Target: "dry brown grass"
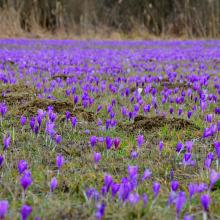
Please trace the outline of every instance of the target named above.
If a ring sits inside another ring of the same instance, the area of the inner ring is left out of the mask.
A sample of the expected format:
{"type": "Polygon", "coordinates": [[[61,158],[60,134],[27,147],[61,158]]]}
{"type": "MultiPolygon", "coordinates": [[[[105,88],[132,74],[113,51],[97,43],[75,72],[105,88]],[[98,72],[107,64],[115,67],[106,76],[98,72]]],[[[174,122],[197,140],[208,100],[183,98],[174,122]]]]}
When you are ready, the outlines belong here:
{"type": "Polygon", "coordinates": [[[31,23],[31,32],[24,31],[21,27],[20,22],[20,12],[15,10],[14,8],[6,8],[4,9],[0,9],[0,38],[28,38],[51,39],[98,39],[96,40],[105,39],[116,40],[133,39],[137,40],[146,39],[144,40],[151,39],[156,39],[156,37],[150,34],[147,30],[142,27],[136,26],[133,30],[126,34],[121,31],[114,30],[108,27],[104,26],[95,29],[91,28],[80,32],[79,34],[77,31],[78,27],[73,27],[67,31],[62,27],[58,29],[54,32],[49,31],[40,27],[35,20],[33,15],[31,18],[30,25],[31,23]]]}
{"type": "Polygon", "coordinates": [[[19,13],[17,12],[12,8],[10,9],[1,9],[0,12],[0,35],[2,38],[15,37],[20,37],[24,35],[24,33],[20,27],[19,18],[19,13]]]}

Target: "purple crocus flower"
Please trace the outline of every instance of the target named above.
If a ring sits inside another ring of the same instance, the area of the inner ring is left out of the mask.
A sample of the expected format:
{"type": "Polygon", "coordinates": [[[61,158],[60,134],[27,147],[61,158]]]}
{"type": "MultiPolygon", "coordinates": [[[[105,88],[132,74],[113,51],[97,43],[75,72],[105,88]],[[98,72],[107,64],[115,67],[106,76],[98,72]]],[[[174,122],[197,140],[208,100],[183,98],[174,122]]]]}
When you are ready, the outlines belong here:
{"type": "Polygon", "coordinates": [[[173,114],[174,112],[174,108],[172,107],[171,106],[169,110],[170,114],[173,114]]]}
{"type": "Polygon", "coordinates": [[[99,113],[101,111],[102,107],[102,105],[99,105],[97,108],[96,112],[99,113]]]}
{"type": "Polygon", "coordinates": [[[105,125],[106,123],[106,130],[108,130],[109,129],[111,124],[111,120],[109,119],[107,119],[105,125]]]}
{"type": "Polygon", "coordinates": [[[110,187],[113,182],[113,180],[112,176],[107,174],[107,175],[104,176],[104,183],[107,188],[107,192],[108,191],[110,187]]]}
{"type": "Polygon", "coordinates": [[[189,215],[185,215],[183,219],[184,220],[193,220],[194,219],[193,216],[189,215]]]}
{"type": "Polygon", "coordinates": [[[136,159],[138,157],[138,153],[137,152],[132,150],[130,154],[131,159],[136,159]]]}
{"type": "Polygon", "coordinates": [[[142,197],[143,202],[145,207],[147,206],[148,198],[147,194],[145,192],[142,197]]]}
{"type": "Polygon", "coordinates": [[[181,115],[183,111],[181,107],[179,110],[178,108],[178,116],[182,116],[181,115]]]}
{"type": "Polygon", "coordinates": [[[101,137],[97,137],[97,141],[101,143],[104,143],[105,142],[105,138],[100,136],[101,137]]]}
{"type": "Polygon", "coordinates": [[[91,134],[90,133],[90,130],[86,129],[85,131],[84,129],[84,133],[87,135],[91,134]]]}
{"type": "Polygon", "coordinates": [[[57,117],[56,113],[55,113],[51,110],[50,109],[48,113],[49,119],[51,122],[55,122],[55,121],[57,117]]]}
{"type": "Polygon", "coordinates": [[[116,150],[117,148],[118,150],[120,143],[120,138],[115,138],[113,142],[116,150]]]}
{"type": "Polygon", "coordinates": [[[27,171],[28,165],[28,163],[24,160],[20,160],[18,163],[18,167],[17,165],[19,174],[22,174],[26,169],[27,171]]]}
{"type": "Polygon", "coordinates": [[[211,124],[210,128],[210,132],[211,136],[215,136],[213,135],[216,134],[218,130],[217,125],[215,124],[211,124]]]}
{"type": "Polygon", "coordinates": [[[128,173],[130,178],[133,179],[131,178],[136,178],[138,174],[138,166],[130,166],[129,164],[128,169],[128,173]]]}
{"type": "Polygon", "coordinates": [[[130,193],[128,199],[130,204],[133,205],[137,204],[139,202],[140,198],[139,194],[136,192],[134,193],[130,193]]]}
{"type": "Polygon", "coordinates": [[[190,119],[193,113],[192,111],[188,111],[187,115],[188,119],[190,119]]]}
{"type": "Polygon", "coordinates": [[[129,112],[128,114],[129,122],[133,117],[133,112],[129,112]]]}
{"type": "Polygon", "coordinates": [[[140,108],[139,104],[135,104],[134,107],[134,112],[137,112],[137,114],[140,108]]]}
{"type": "Polygon", "coordinates": [[[114,198],[118,191],[120,187],[120,184],[116,183],[112,183],[111,186],[112,198],[114,198]]]}
{"type": "Polygon", "coordinates": [[[211,203],[211,200],[209,194],[203,194],[202,196],[201,194],[200,200],[202,205],[205,212],[208,212],[210,203],[211,203]]]}
{"type": "Polygon", "coordinates": [[[20,183],[24,190],[25,192],[32,183],[32,179],[31,174],[30,172],[26,170],[26,172],[25,170],[21,178],[20,179],[20,183]]]}
{"type": "Polygon", "coordinates": [[[105,141],[106,143],[106,147],[107,149],[111,149],[111,148],[113,144],[113,142],[111,138],[107,136],[105,141]]]}
{"type": "Polygon", "coordinates": [[[92,188],[90,188],[86,190],[86,195],[88,199],[94,199],[94,201],[98,201],[100,197],[99,193],[96,189],[92,188]]]}
{"type": "Polygon", "coordinates": [[[183,163],[185,165],[194,165],[195,163],[195,161],[191,159],[191,153],[188,153],[188,152],[184,154],[183,163]]]}
{"type": "Polygon", "coordinates": [[[148,169],[147,168],[144,172],[144,173],[142,177],[142,181],[143,181],[150,178],[152,174],[152,172],[148,169]]]}
{"type": "Polygon", "coordinates": [[[27,220],[30,215],[31,215],[32,211],[32,207],[25,204],[24,204],[21,209],[20,211],[22,218],[22,220],[27,220]]]}
{"type": "Polygon", "coordinates": [[[39,126],[41,126],[43,118],[42,114],[38,114],[36,117],[37,121],[39,126]]]}
{"type": "Polygon", "coordinates": [[[120,186],[118,193],[118,197],[120,201],[121,200],[125,202],[128,198],[129,195],[132,190],[132,188],[131,184],[128,180],[127,178],[122,178],[120,186]]]}
{"type": "Polygon", "coordinates": [[[56,136],[55,134],[55,140],[56,144],[60,144],[62,140],[62,136],[57,134],[56,136]]]}
{"type": "Polygon", "coordinates": [[[173,180],[174,178],[174,170],[172,168],[170,171],[170,179],[173,180]]]}
{"type": "Polygon", "coordinates": [[[93,155],[94,161],[97,165],[101,159],[101,153],[97,152],[94,152],[94,157],[93,155]]]}
{"type": "Polygon", "coordinates": [[[42,120],[46,115],[47,114],[46,111],[42,110],[43,109],[38,109],[37,114],[41,119],[42,120]]]}
{"type": "Polygon", "coordinates": [[[173,191],[177,191],[177,190],[179,186],[179,185],[178,181],[173,180],[171,183],[171,190],[173,191]]]}
{"type": "Polygon", "coordinates": [[[203,134],[203,138],[207,138],[213,135],[212,134],[212,133],[210,128],[205,128],[203,134]]]}
{"type": "Polygon", "coordinates": [[[93,148],[94,148],[97,142],[97,137],[95,136],[91,136],[90,139],[90,143],[92,147],[93,148]]]}
{"type": "Polygon", "coordinates": [[[76,128],[77,122],[77,118],[76,117],[72,117],[71,119],[71,123],[73,128],[76,128]]]}
{"type": "Polygon", "coordinates": [[[198,184],[194,183],[189,183],[188,188],[190,199],[191,200],[194,194],[197,193],[198,188],[198,184]]]}
{"type": "Polygon", "coordinates": [[[197,191],[200,193],[203,192],[208,189],[208,185],[205,183],[199,183],[197,191]]]}
{"type": "Polygon", "coordinates": [[[127,116],[127,111],[126,107],[122,107],[121,109],[121,113],[123,117],[127,116]]]}
{"type": "Polygon", "coordinates": [[[163,141],[160,141],[159,144],[159,150],[161,153],[162,149],[163,151],[164,145],[163,141]]]}
{"type": "Polygon", "coordinates": [[[213,119],[213,114],[208,114],[205,119],[206,119],[207,122],[211,123],[213,119]]]}
{"type": "Polygon", "coordinates": [[[187,152],[191,152],[191,151],[193,147],[193,142],[191,141],[186,141],[186,144],[185,142],[187,152]]]}
{"type": "Polygon", "coordinates": [[[172,190],[169,194],[168,201],[167,200],[167,205],[170,206],[170,205],[175,203],[177,195],[177,193],[173,191],[172,190]]]}
{"type": "Polygon", "coordinates": [[[214,146],[216,151],[216,153],[219,159],[220,159],[220,142],[214,142],[214,146]]]}
{"type": "Polygon", "coordinates": [[[57,188],[58,182],[56,178],[57,177],[53,177],[51,180],[50,185],[50,191],[52,192],[57,188]]]}
{"type": "Polygon", "coordinates": [[[210,175],[210,188],[212,188],[216,182],[220,179],[220,173],[216,172],[215,170],[211,170],[210,175]]]}
{"type": "Polygon", "coordinates": [[[7,105],[4,103],[0,103],[0,109],[1,117],[4,118],[7,112],[7,105]]]}
{"type": "Polygon", "coordinates": [[[186,196],[184,192],[180,191],[177,196],[176,201],[176,214],[178,218],[179,216],[181,211],[185,204],[186,204],[187,200],[186,196]]]}
{"type": "Polygon", "coordinates": [[[39,132],[39,126],[36,125],[34,128],[34,133],[37,135],[39,132]]]}
{"type": "Polygon", "coordinates": [[[150,112],[150,108],[151,108],[150,104],[146,105],[143,107],[144,114],[145,113],[150,112]]]}
{"type": "Polygon", "coordinates": [[[115,114],[112,110],[109,114],[111,119],[113,119],[115,116],[115,114]]]}
{"type": "Polygon", "coordinates": [[[76,105],[78,103],[79,97],[78,96],[74,96],[74,104],[76,105]]]}
{"type": "Polygon", "coordinates": [[[45,128],[46,133],[52,137],[56,134],[54,133],[56,133],[54,127],[55,129],[55,124],[49,121],[46,123],[46,130],[45,128]]]}
{"type": "Polygon", "coordinates": [[[214,159],[214,154],[210,152],[210,153],[207,154],[204,164],[205,168],[209,170],[214,159]]]}
{"type": "Polygon", "coordinates": [[[8,149],[10,144],[11,138],[10,134],[9,134],[3,138],[4,150],[7,150],[8,149]]]}
{"type": "Polygon", "coordinates": [[[179,154],[184,148],[184,145],[180,142],[178,142],[176,146],[176,150],[179,154]]]}
{"type": "Polygon", "coordinates": [[[200,103],[201,110],[204,112],[207,107],[207,103],[203,101],[200,103]]]}
{"type": "Polygon", "coordinates": [[[56,165],[58,169],[59,170],[60,170],[64,163],[64,157],[60,154],[58,154],[56,158],[56,165]]]}
{"type": "Polygon", "coordinates": [[[106,206],[103,202],[102,204],[98,204],[96,207],[96,218],[97,220],[101,220],[103,218],[105,210],[105,206],[106,206]]]}
{"type": "Polygon", "coordinates": [[[154,197],[157,197],[159,193],[160,187],[160,183],[158,182],[154,182],[153,185],[153,189],[154,197]]]}
{"type": "Polygon", "coordinates": [[[144,136],[142,135],[138,135],[137,140],[137,144],[138,148],[140,148],[144,142],[144,136]]]}
{"type": "Polygon", "coordinates": [[[4,158],[1,154],[0,156],[0,168],[3,164],[4,162],[4,158]]]}
{"type": "Polygon", "coordinates": [[[68,111],[67,110],[65,116],[66,114],[66,121],[68,121],[70,119],[71,115],[72,114],[68,111]]]}
{"type": "Polygon", "coordinates": [[[2,219],[3,220],[5,217],[8,211],[9,205],[7,200],[1,200],[0,203],[0,219],[2,219]]]}
{"type": "Polygon", "coordinates": [[[20,121],[20,122],[22,126],[23,127],[26,123],[27,120],[25,116],[21,116],[20,121]]]}
{"type": "Polygon", "coordinates": [[[35,126],[35,117],[31,117],[30,122],[29,122],[31,130],[33,131],[35,126]]]}
{"type": "MultiPolygon", "coordinates": [[[[100,127],[102,126],[102,120],[99,118],[98,117],[97,125],[100,127]]],[[[101,129],[102,129],[102,128],[98,128],[101,129]]]]}

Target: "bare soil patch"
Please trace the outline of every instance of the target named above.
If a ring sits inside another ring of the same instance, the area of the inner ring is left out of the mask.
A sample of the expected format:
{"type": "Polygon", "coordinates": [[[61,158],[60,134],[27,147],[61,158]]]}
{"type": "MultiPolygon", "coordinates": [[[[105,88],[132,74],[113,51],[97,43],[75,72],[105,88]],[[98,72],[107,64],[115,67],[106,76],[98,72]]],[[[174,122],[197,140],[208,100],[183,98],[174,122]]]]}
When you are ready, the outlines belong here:
{"type": "Polygon", "coordinates": [[[199,129],[196,125],[189,121],[185,119],[179,118],[168,118],[161,116],[147,117],[140,115],[135,118],[133,123],[125,126],[129,131],[134,131],[139,130],[148,131],[157,129],[167,126],[171,128],[175,128],[177,130],[183,129],[190,128],[193,130],[199,130],[199,129]]]}

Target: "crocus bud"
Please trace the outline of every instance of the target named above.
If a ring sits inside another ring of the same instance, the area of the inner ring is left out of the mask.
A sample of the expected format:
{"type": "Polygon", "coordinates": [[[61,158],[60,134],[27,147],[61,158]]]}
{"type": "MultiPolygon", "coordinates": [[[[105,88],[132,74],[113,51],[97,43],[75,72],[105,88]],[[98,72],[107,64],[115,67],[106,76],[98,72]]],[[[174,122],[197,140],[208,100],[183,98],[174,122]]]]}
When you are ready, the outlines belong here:
{"type": "Polygon", "coordinates": [[[3,220],[5,217],[8,211],[8,209],[9,205],[7,200],[1,200],[0,203],[0,219],[2,219],[3,220]]]}
{"type": "Polygon", "coordinates": [[[23,205],[20,212],[22,217],[22,220],[27,220],[30,215],[31,215],[32,211],[32,207],[25,204],[26,205],[23,205]]]}
{"type": "Polygon", "coordinates": [[[115,149],[118,149],[120,144],[120,138],[115,138],[113,142],[114,142],[115,149]]]}
{"type": "Polygon", "coordinates": [[[18,163],[18,170],[19,174],[22,174],[28,167],[28,163],[24,160],[20,160],[18,163]]]}
{"type": "Polygon", "coordinates": [[[31,174],[29,171],[26,171],[26,173],[25,171],[23,175],[20,179],[20,183],[24,190],[25,192],[32,183],[32,179],[31,174]]]}
{"type": "Polygon", "coordinates": [[[94,161],[97,165],[101,159],[101,153],[97,152],[94,152],[94,161]]]}
{"type": "Polygon", "coordinates": [[[211,201],[210,196],[207,194],[203,194],[202,196],[201,194],[200,200],[203,208],[205,212],[208,212],[210,203],[211,201]]]}
{"type": "Polygon", "coordinates": [[[56,188],[58,184],[56,177],[54,177],[51,179],[50,186],[50,191],[53,192],[56,188]]]}
{"type": "Polygon", "coordinates": [[[22,126],[23,127],[26,123],[27,120],[25,116],[21,116],[20,121],[20,122],[22,126]]]}
{"type": "Polygon", "coordinates": [[[159,193],[160,189],[160,183],[156,182],[154,182],[153,185],[153,189],[154,197],[157,197],[159,193]]]}
{"type": "Polygon", "coordinates": [[[60,154],[58,154],[56,158],[56,165],[58,169],[59,170],[60,170],[64,163],[64,157],[60,154]]]}

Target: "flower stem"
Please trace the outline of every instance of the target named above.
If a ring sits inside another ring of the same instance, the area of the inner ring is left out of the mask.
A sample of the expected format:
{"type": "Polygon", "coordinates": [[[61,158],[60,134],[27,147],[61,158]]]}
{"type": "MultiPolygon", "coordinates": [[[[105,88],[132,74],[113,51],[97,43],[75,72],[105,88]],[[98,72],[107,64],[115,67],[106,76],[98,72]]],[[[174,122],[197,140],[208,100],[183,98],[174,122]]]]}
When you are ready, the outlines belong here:
{"type": "Polygon", "coordinates": [[[203,220],[207,220],[207,214],[204,210],[203,213],[203,220]]]}

